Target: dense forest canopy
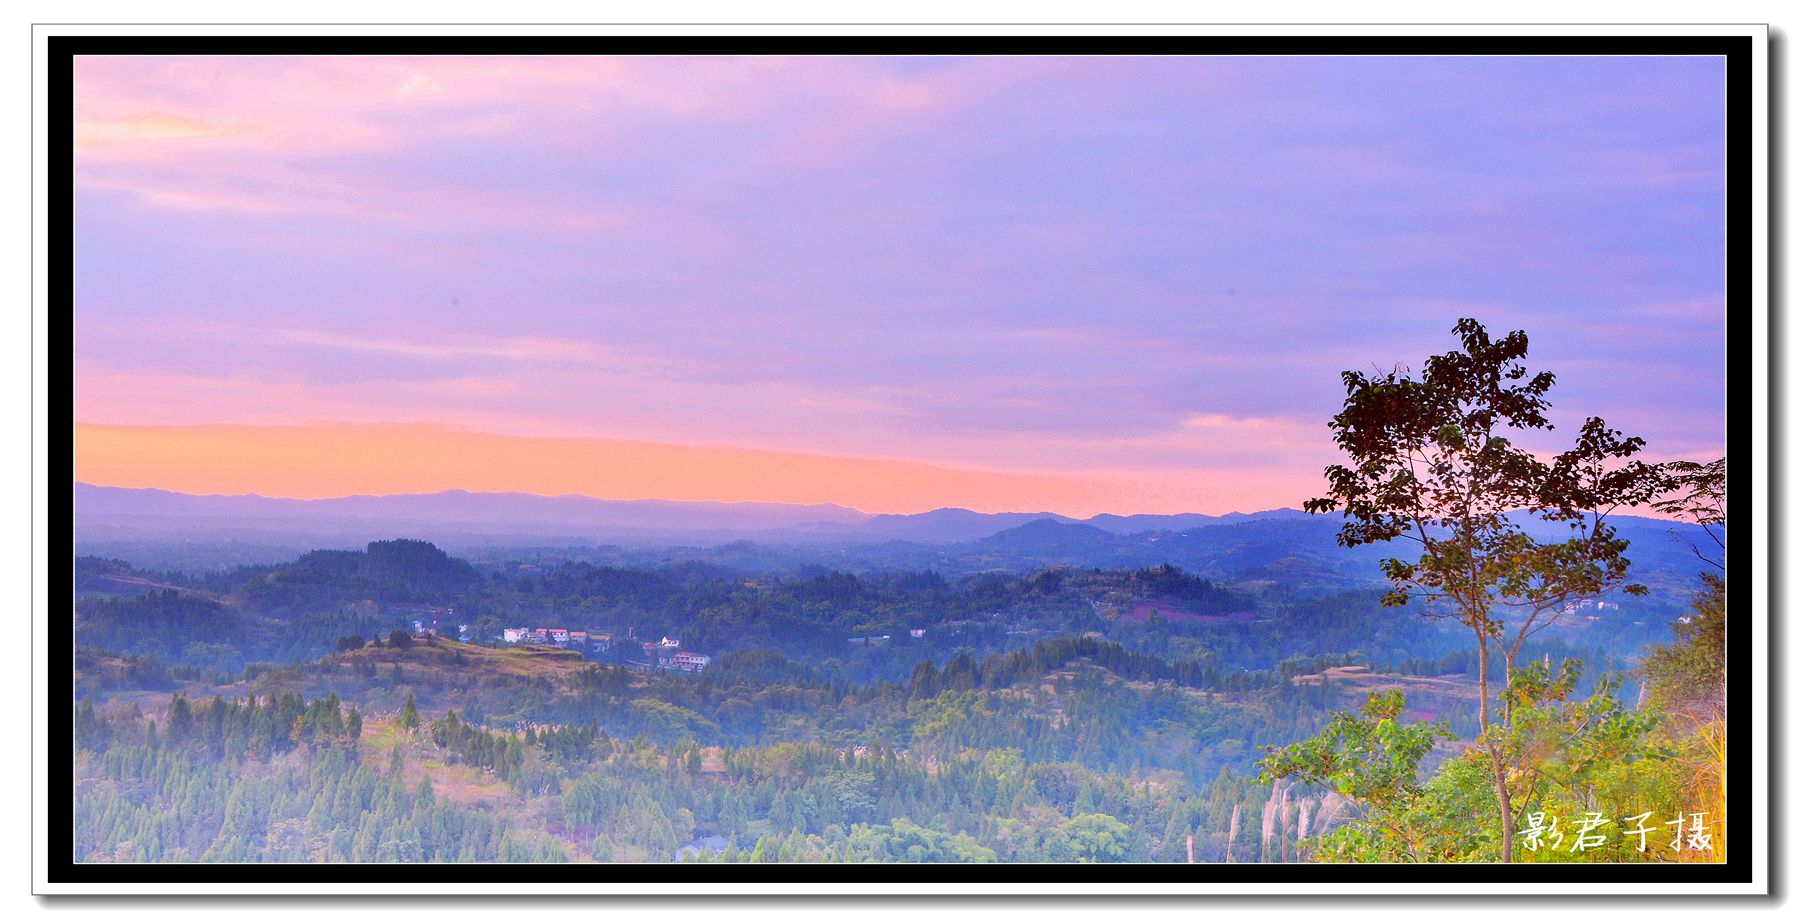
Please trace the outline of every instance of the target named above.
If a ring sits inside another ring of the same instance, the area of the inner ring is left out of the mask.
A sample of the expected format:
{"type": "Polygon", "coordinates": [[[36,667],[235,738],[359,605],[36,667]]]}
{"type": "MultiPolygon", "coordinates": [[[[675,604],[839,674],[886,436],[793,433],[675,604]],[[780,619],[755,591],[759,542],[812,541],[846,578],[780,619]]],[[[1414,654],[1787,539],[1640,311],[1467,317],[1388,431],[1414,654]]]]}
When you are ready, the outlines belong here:
{"type": "MultiPolygon", "coordinates": [[[[1060,568],[950,576],[931,570],[856,574],[809,566],[771,577],[698,562],[631,568],[578,560],[468,564],[419,544],[309,554],[289,563],[200,576],[138,570],[119,560],[77,559],[78,857],[99,860],[782,860],[1185,860],[1238,861],[1301,859],[1306,841],[1354,810],[1329,784],[1259,783],[1255,767],[1265,749],[1310,737],[1374,686],[1398,686],[1420,714],[1463,738],[1426,758],[1440,763],[1475,733],[1471,653],[1454,633],[1406,608],[1383,607],[1379,586],[1320,592],[1218,582],[1168,565],[1119,570],[1060,568]],[[498,640],[502,628],[549,625],[617,636],[608,652],[519,648],[498,640]],[[712,655],[712,665],[692,675],[633,669],[637,640],[668,637],[712,655]]],[[[1534,643],[1532,652],[1624,673],[1648,640],[1669,635],[1666,618],[1617,607],[1534,643]],[[1619,628],[1627,614],[1656,624],[1619,628]]]]}

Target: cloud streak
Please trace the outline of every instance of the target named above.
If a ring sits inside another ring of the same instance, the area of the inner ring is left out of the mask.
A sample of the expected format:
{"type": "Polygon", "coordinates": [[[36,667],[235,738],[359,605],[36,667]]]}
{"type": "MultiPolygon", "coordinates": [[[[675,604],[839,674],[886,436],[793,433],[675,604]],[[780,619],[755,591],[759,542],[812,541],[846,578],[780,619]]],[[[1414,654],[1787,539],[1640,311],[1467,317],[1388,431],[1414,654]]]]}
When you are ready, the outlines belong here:
{"type": "MultiPolygon", "coordinates": [[[[1160,508],[1215,503],[1221,495],[1214,471],[1059,473],[956,467],[887,459],[589,438],[522,438],[422,425],[337,424],[305,426],[76,426],[76,479],[93,484],[300,498],[438,491],[457,488],[477,491],[588,495],[603,498],[814,504],[839,503],[873,513],[914,513],[950,505],[986,512],[1055,510],[1086,516],[1107,512],[1151,513],[1160,508]],[[732,470],[725,480],[716,475],[720,468],[732,470]]],[[[1275,476],[1233,473],[1232,491],[1272,499],[1282,486],[1275,476]]]]}

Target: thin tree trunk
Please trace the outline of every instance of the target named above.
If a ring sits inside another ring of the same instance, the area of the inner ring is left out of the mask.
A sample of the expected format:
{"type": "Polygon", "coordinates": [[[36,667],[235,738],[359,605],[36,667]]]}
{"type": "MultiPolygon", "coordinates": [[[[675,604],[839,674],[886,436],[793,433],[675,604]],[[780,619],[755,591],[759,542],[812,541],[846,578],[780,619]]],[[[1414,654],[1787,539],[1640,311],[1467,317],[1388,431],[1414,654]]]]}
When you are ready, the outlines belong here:
{"type": "Polygon", "coordinates": [[[1511,862],[1513,828],[1510,793],[1506,781],[1506,770],[1497,745],[1491,743],[1489,748],[1495,774],[1495,787],[1500,812],[1502,833],[1501,842],[1501,862],[1511,862]]]}
{"type": "Polygon", "coordinates": [[[1234,804],[1231,818],[1227,841],[1226,840],[1225,862],[1230,863],[1234,862],[1233,851],[1238,833],[1241,803],[1234,804]]]}
{"type": "Polygon", "coordinates": [[[1489,731],[1489,688],[1490,674],[1488,658],[1488,639],[1485,633],[1478,633],[1479,647],[1478,671],[1480,687],[1479,719],[1485,745],[1488,751],[1492,769],[1501,825],[1500,860],[1504,863],[1511,863],[1513,826],[1509,794],[1506,783],[1506,771],[1498,741],[1489,731]]]}
{"type": "Polygon", "coordinates": [[[1280,845],[1281,861],[1285,863],[1291,861],[1291,837],[1290,833],[1293,817],[1293,806],[1289,801],[1288,789],[1284,788],[1281,801],[1280,812],[1281,841],[1280,845]]]}
{"type": "Polygon", "coordinates": [[[1262,849],[1261,862],[1268,863],[1270,854],[1270,842],[1273,835],[1276,809],[1278,805],[1277,797],[1281,780],[1277,779],[1271,788],[1270,795],[1264,806],[1262,815],[1261,836],[1262,849]]]}

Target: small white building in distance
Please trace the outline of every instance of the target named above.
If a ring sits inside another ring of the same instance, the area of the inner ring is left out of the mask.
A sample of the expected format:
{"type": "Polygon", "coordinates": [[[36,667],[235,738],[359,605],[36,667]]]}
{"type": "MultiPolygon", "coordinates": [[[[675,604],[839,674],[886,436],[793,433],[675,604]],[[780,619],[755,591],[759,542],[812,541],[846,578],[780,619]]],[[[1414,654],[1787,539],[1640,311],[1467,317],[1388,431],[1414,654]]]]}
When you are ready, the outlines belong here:
{"type": "Polygon", "coordinates": [[[711,661],[710,656],[689,651],[680,651],[665,659],[664,666],[670,669],[680,670],[690,672],[697,672],[704,669],[711,661]]]}

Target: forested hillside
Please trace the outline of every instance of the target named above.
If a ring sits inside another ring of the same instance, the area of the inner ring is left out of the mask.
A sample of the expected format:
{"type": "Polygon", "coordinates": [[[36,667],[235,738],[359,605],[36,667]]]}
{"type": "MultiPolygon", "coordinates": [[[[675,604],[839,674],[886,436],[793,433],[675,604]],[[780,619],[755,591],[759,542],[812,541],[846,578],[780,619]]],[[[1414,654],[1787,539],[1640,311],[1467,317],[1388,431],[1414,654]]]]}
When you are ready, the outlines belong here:
{"type": "MultiPolygon", "coordinates": [[[[624,569],[581,562],[468,566],[423,547],[404,548],[415,569],[371,553],[311,553],[291,563],[203,577],[142,572],[122,563],[83,558],[78,568],[109,587],[77,601],[77,857],[96,860],[674,860],[870,860],[1186,860],[1189,836],[1201,861],[1299,859],[1306,841],[1348,815],[1349,800],[1328,785],[1257,782],[1264,749],[1305,739],[1375,689],[1399,688],[1421,718],[1461,735],[1430,756],[1437,763],[1474,734],[1473,657],[1454,633],[1408,609],[1384,607],[1374,589],[1293,597],[1257,584],[1225,585],[1171,568],[994,573],[950,579],[931,572],[861,576],[821,570],[752,578],[714,565],[624,569]],[[505,646],[497,632],[518,623],[677,636],[714,657],[699,674],[646,672],[626,665],[630,642],[611,653],[505,646]],[[439,617],[432,635],[414,631],[424,609],[439,617]]],[[[1628,666],[1633,629],[1579,623],[1533,644],[1534,652],[1628,666]]]]}

